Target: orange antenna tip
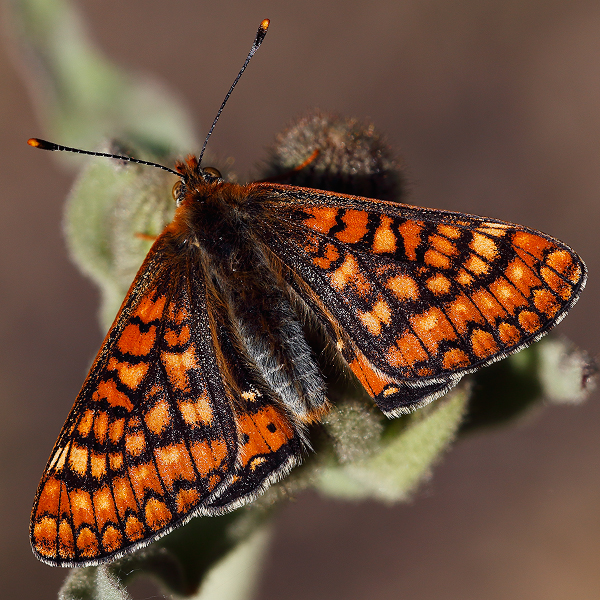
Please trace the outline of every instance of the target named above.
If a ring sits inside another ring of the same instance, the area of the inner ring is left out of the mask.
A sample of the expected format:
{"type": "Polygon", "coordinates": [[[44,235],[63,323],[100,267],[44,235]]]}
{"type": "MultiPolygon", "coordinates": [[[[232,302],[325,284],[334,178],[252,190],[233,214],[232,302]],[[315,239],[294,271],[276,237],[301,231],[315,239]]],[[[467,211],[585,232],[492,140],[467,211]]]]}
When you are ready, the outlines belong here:
{"type": "Polygon", "coordinates": [[[269,19],[265,19],[261,22],[260,29],[267,30],[269,26],[270,22],[270,20],[269,19]]]}
{"type": "Polygon", "coordinates": [[[41,149],[53,151],[59,149],[58,145],[38,138],[30,138],[27,142],[30,146],[41,149]]]}

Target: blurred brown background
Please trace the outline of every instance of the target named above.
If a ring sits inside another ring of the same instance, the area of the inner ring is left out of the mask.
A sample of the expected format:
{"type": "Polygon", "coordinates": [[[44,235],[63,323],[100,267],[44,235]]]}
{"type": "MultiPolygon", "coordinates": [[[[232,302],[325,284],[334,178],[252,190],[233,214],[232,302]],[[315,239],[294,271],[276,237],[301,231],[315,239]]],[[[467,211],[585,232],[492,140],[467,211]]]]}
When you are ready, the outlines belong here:
{"type": "MultiPolygon", "coordinates": [[[[241,177],[250,176],[264,149],[289,119],[311,107],[372,119],[406,161],[413,186],[411,202],[496,217],[537,228],[572,244],[588,263],[591,278],[581,301],[557,330],[594,354],[598,352],[600,165],[600,5],[597,0],[342,1],[166,2],[143,0],[79,0],[92,35],[108,56],[129,69],[151,73],[179,92],[198,120],[198,137],[203,137],[264,16],[272,19],[268,37],[234,95],[211,141],[211,150],[222,157],[234,156],[241,177]]],[[[457,443],[410,505],[347,504],[305,494],[283,508],[257,598],[268,600],[331,599],[506,599],[551,600],[600,598],[600,406],[594,397],[580,407],[551,407],[512,427],[473,437],[457,443]]],[[[26,90],[4,48],[0,50],[0,101],[2,233],[0,237],[0,491],[0,594],[5,598],[53,599],[66,571],[39,564],[30,553],[27,530],[30,506],[42,469],[102,336],[96,321],[97,291],[70,265],[61,235],[61,205],[73,179],[46,155],[24,145],[28,137],[45,133],[36,122],[26,90]]],[[[151,594],[138,588],[138,598],[151,594]]]]}

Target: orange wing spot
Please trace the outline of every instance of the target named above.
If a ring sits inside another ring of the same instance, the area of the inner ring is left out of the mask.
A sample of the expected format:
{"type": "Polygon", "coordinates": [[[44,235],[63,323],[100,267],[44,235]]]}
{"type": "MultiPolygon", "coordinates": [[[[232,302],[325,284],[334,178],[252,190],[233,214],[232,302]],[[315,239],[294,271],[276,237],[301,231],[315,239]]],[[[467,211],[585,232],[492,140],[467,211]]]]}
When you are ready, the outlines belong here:
{"type": "Polygon", "coordinates": [[[155,467],[150,463],[144,463],[139,465],[129,467],[129,472],[135,495],[140,503],[143,501],[145,490],[149,490],[154,491],[163,496],[164,491],[160,483],[155,467]]]}
{"type": "Polygon", "coordinates": [[[201,476],[205,477],[211,470],[219,468],[224,471],[226,465],[222,464],[223,460],[227,457],[228,451],[225,440],[213,440],[210,442],[196,442],[192,444],[190,450],[197,469],[201,476]]]}
{"type": "Polygon", "coordinates": [[[398,226],[398,230],[403,239],[405,255],[408,259],[413,261],[416,260],[416,250],[422,241],[421,237],[421,233],[424,227],[422,222],[411,220],[407,220],[402,225],[398,226]]]}
{"type": "Polygon", "coordinates": [[[71,507],[71,511],[73,522],[75,529],[78,529],[81,524],[94,524],[94,514],[90,494],[86,491],[80,489],[76,489],[71,492],[69,496],[71,507]]]}
{"type": "Polygon", "coordinates": [[[456,239],[460,237],[461,233],[460,229],[456,227],[448,225],[440,224],[437,227],[437,231],[439,234],[452,239],[456,239]]]}
{"type": "Polygon", "coordinates": [[[455,369],[468,366],[470,362],[468,355],[464,351],[457,348],[448,350],[444,353],[443,362],[443,368],[449,370],[455,369]]]}
{"type": "Polygon", "coordinates": [[[172,514],[165,503],[155,498],[150,498],[146,504],[145,509],[145,518],[147,526],[151,529],[155,531],[164,527],[172,520],[172,514]]]}
{"type": "Polygon", "coordinates": [[[175,330],[169,329],[164,336],[164,338],[171,347],[185,344],[189,341],[190,337],[190,328],[186,325],[183,326],[178,334],[175,330]]]}
{"type": "Polygon", "coordinates": [[[129,541],[133,542],[138,540],[144,537],[144,532],[145,528],[143,524],[137,517],[133,516],[128,516],[125,527],[125,533],[129,541]]]}
{"type": "Polygon", "coordinates": [[[45,483],[39,496],[36,515],[38,516],[44,513],[49,513],[54,515],[58,515],[58,505],[60,490],[60,482],[51,476],[45,483]]]}
{"type": "Polygon", "coordinates": [[[428,360],[428,355],[424,348],[423,344],[416,335],[410,333],[406,333],[396,340],[396,345],[389,348],[386,354],[386,358],[390,365],[398,367],[403,366],[412,368],[416,363],[428,360]]]}
{"type": "Polygon", "coordinates": [[[388,384],[392,382],[389,378],[374,369],[361,352],[357,351],[355,359],[349,365],[351,369],[368,393],[373,397],[379,395],[388,384]]]}
{"type": "Polygon", "coordinates": [[[192,343],[186,351],[179,353],[162,352],[161,358],[172,386],[177,389],[186,392],[190,392],[189,380],[187,375],[187,371],[199,367],[196,358],[194,345],[192,343]]]}
{"type": "Polygon", "coordinates": [[[483,324],[485,321],[475,305],[466,295],[461,294],[454,300],[445,304],[444,309],[459,334],[465,334],[468,330],[468,323],[473,322],[483,324]]]}
{"type": "Polygon", "coordinates": [[[367,211],[348,210],[342,215],[342,220],[346,226],[343,230],[336,233],[335,237],[341,241],[347,243],[355,243],[361,240],[367,233],[368,215],[367,211]]]}
{"type": "Polygon", "coordinates": [[[119,419],[114,421],[110,424],[109,431],[109,436],[113,444],[117,444],[121,439],[124,433],[125,419],[119,419]]]}
{"type": "Polygon", "coordinates": [[[420,314],[412,316],[410,320],[413,331],[420,339],[430,352],[436,353],[439,342],[446,340],[451,340],[456,339],[456,334],[450,322],[439,308],[433,307],[420,314]]]}
{"type": "Polygon", "coordinates": [[[472,284],[474,280],[473,276],[463,269],[461,269],[457,275],[456,280],[461,286],[468,287],[472,284]]]}
{"type": "Polygon", "coordinates": [[[183,489],[178,492],[176,499],[176,507],[178,513],[183,513],[187,512],[196,505],[199,501],[199,494],[197,490],[193,489],[183,489]]]}
{"type": "Polygon", "coordinates": [[[498,346],[491,333],[476,328],[471,335],[471,344],[475,355],[479,358],[484,358],[490,356],[498,351],[498,346]]]}
{"type": "Polygon", "coordinates": [[[106,380],[99,383],[96,390],[92,395],[92,400],[99,401],[105,399],[112,407],[122,406],[130,411],[133,410],[133,405],[127,396],[116,388],[116,382],[112,380],[106,380]]]}
{"type": "MultiPolygon", "coordinates": [[[[212,440],[210,444],[211,451],[218,465],[227,457],[227,445],[224,440],[212,440]]],[[[223,465],[222,469],[225,469],[226,465],[223,465]]]]}
{"type": "Polygon", "coordinates": [[[154,404],[147,412],[144,417],[145,422],[150,431],[156,435],[160,435],[164,429],[170,425],[171,421],[169,406],[165,399],[162,398],[154,404]]]}
{"type": "Polygon", "coordinates": [[[106,369],[116,371],[121,382],[126,385],[131,389],[137,388],[142,381],[148,370],[148,363],[139,363],[135,365],[125,362],[119,362],[115,357],[111,357],[106,369]]]}
{"type": "Polygon", "coordinates": [[[339,267],[330,275],[331,279],[332,285],[339,290],[343,290],[347,283],[355,278],[359,272],[359,268],[353,256],[347,255],[342,265],[339,267]]]}
{"type": "Polygon", "coordinates": [[[419,289],[418,285],[414,279],[407,275],[399,275],[388,279],[385,285],[389,289],[390,289],[399,300],[417,300],[419,296],[419,289]]]}
{"type": "Polygon", "coordinates": [[[103,444],[104,443],[108,427],[108,414],[103,411],[97,413],[95,417],[94,426],[94,432],[96,439],[99,444],[103,444]]]}
{"type": "Polygon", "coordinates": [[[151,326],[147,332],[142,333],[138,325],[130,323],[123,330],[117,342],[117,347],[122,353],[134,356],[147,356],[154,346],[156,341],[156,326],[151,326]]]}
{"type": "Polygon", "coordinates": [[[237,415],[236,420],[239,433],[249,435],[249,440],[241,449],[239,458],[242,465],[246,466],[251,459],[260,454],[268,454],[276,451],[294,437],[294,431],[287,419],[272,406],[267,406],[253,414],[248,413],[237,415]]]}
{"type": "Polygon", "coordinates": [[[178,403],[178,407],[184,420],[188,425],[193,426],[210,425],[212,422],[214,417],[212,407],[210,403],[208,394],[205,390],[195,402],[181,401],[178,403]]]}
{"type": "Polygon", "coordinates": [[[352,284],[356,289],[360,295],[365,296],[371,291],[371,285],[366,277],[362,273],[355,259],[352,255],[348,254],[343,263],[333,273],[329,274],[330,279],[333,286],[340,291],[344,289],[347,284],[352,284]]]}
{"type": "Polygon", "coordinates": [[[505,310],[491,293],[485,288],[471,294],[471,299],[479,310],[490,323],[495,324],[496,318],[499,317],[505,317],[507,314],[505,310]]]}
{"type": "Polygon", "coordinates": [[[476,275],[480,275],[487,274],[490,268],[489,265],[476,255],[471,254],[464,263],[464,267],[469,271],[476,275]]]}
{"type": "Polygon", "coordinates": [[[90,459],[91,465],[91,471],[93,478],[100,479],[106,475],[106,465],[107,459],[106,454],[98,454],[92,450],[90,459]]]}
{"type": "Polygon", "coordinates": [[[560,304],[556,297],[550,292],[544,289],[538,289],[533,292],[534,298],[534,304],[536,308],[550,318],[554,317],[560,308],[560,304]]]}
{"type": "Polygon", "coordinates": [[[154,452],[159,473],[163,482],[171,492],[173,489],[173,482],[178,479],[184,479],[188,481],[192,481],[196,478],[194,468],[188,451],[184,444],[181,443],[155,449],[154,452]]]}
{"type": "Polygon", "coordinates": [[[88,527],[83,527],[77,537],[77,547],[80,553],[84,557],[89,558],[97,556],[99,548],[98,543],[98,539],[95,533],[88,527]]]}
{"type": "Polygon", "coordinates": [[[83,437],[87,437],[91,430],[93,424],[94,416],[94,411],[90,409],[86,410],[81,419],[77,428],[79,434],[83,437]]]}
{"type": "Polygon", "coordinates": [[[429,236],[429,242],[434,249],[441,253],[446,255],[453,256],[458,253],[457,249],[454,243],[448,240],[446,237],[434,234],[429,236]]]}
{"type": "Polygon", "coordinates": [[[547,267],[543,266],[540,269],[540,273],[543,279],[550,288],[561,296],[564,300],[568,300],[571,297],[572,291],[571,285],[563,280],[556,272],[547,267]]]}
{"type": "Polygon", "coordinates": [[[110,467],[112,471],[118,471],[122,468],[124,459],[123,454],[119,452],[120,453],[111,453],[109,456],[109,461],[110,467]]]}
{"type": "Polygon", "coordinates": [[[531,294],[531,288],[533,287],[540,286],[542,282],[536,277],[531,269],[519,258],[515,258],[507,267],[505,271],[506,276],[519,290],[524,296],[529,297],[531,294]]]}
{"type": "Polygon", "coordinates": [[[400,391],[400,388],[392,386],[385,388],[383,392],[383,396],[386,397],[393,395],[400,391]]]}
{"type": "Polygon", "coordinates": [[[137,511],[137,505],[133,491],[127,478],[123,477],[118,477],[113,480],[112,485],[114,497],[117,509],[121,518],[124,518],[128,510],[137,511]]]}
{"type": "Polygon", "coordinates": [[[50,557],[55,557],[57,553],[56,549],[57,533],[57,523],[56,519],[48,516],[41,518],[34,526],[33,531],[33,536],[36,550],[43,556],[50,557]]]}
{"type": "Polygon", "coordinates": [[[578,281],[580,275],[579,268],[575,269],[573,258],[567,251],[559,249],[549,253],[545,260],[546,264],[564,276],[566,276],[574,283],[578,281]]]}
{"type": "Polygon", "coordinates": [[[95,513],[98,530],[101,531],[107,522],[116,523],[117,521],[117,517],[114,503],[111,491],[107,485],[98,490],[93,494],[95,513]]]}
{"type": "Polygon", "coordinates": [[[506,322],[502,322],[498,327],[498,334],[502,343],[508,346],[511,346],[517,344],[521,338],[521,334],[518,329],[514,326],[506,322]]]}
{"type": "Polygon", "coordinates": [[[451,263],[449,257],[433,249],[428,249],[424,255],[424,262],[428,265],[438,269],[450,269],[451,263]]]}
{"type": "Polygon", "coordinates": [[[72,444],[71,451],[69,454],[69,465],[71,469],[81,476],[85,475],[87,471],[88,449],[85,447],[79,446],[75,444],[72,444]]]}
{"type": "Polygon", "coordinates": [[[70,524],[67,520],[62,520],[60,523],[58,532],[59,536],[58,540],[59,544],[59,556],[64,559],[72,559],[75,554],[75,547],[73,530],[70,524]]]}
{"type": "Polygon", "coordinates": [[[338,209],[332,208],[327,208],[311,207],[303,210],[313,216],[304,221],[304,225],[309,228],[324,234],[327,234],[336,224],[336,217],[338,213],[338,209]]]}
{"type": "Polygon", "coordinates": [[[110,525],[106,529],[102,537],[102,546],[106,552],[114,552],[121,548],[123,544],[121,533],[114,526],[110,525]]]}
{"type": "Polygon", "coordinates": [[[542,259],[545,251],[552,247],[552,243],[539,236],[525,232],[516,232],[513,237],[513,245],[514,245],[524,250],[531,255],[535,256],[538,259],[542,259]]]}
{"type": "Polygon", "coordinates": [[[500,278],[499,278],[489,285],[489,289],[491,292],[505,309],[512,315],[514,314],[517,307],[523,306],[528,304],[528,302],[518,290],[510,283],[500,278]]]}
{"type": "Polygon", "coordinates": [[[154,300],[147,296],[144,296],[141,300],[138,306],[132,314],[133,317],[138,317],[143,323],[147,324],[153,321],[156,321],[161,319],[164,309],[166,301],[166,296],[160,296],[158,299],[154,300]]]}
{"type": "Polygon", "coordinates": [[[429,290],[433,293],[437,295],[441,295],[448,294],[450,290],[451,286],[451,281],[446,277],[441,274],[438,274],[434,276],[427,280],[426,285],[429,290]]]}
{"type": "Polygon", "coordinates": [[[396,236],[391,229],[392,219],[384,215],[383,215],[379,226],[375,232],[372,247],[372,251],[376,253],[395,253],[397,246],[397,241],[396,236]]]}
{"type": "Polygon", "coordinates": [[[146,446],[145,437],[142,431],[136,431],[125,434],[125,448],[127,453],[133,456],[138,456],[145,450],[146,446]]]}
{"type": "Polygon", "coordinates": [[[383,324],[389,325],[391,321],[391,311],[388,304],[384,300],[380,299],[374,305],[371,311],[366,312],[358,311],[358,316],[365,328],[373,335],[380,335],[382,323],[383,324]]]}
{"type": "Polygon", "coordinates": [[[520,324],[523,329],[529,333],[533,333],[539,330],[541,326],[538,315],[531,311],[523,310],[519,315],[518,319],[520,324]]]}
{"type": "Polygon", "coordinates": [[[314,257],[313,262],[316,266],[322,269],[327,270],[330,268],[332,263],[336,261],[339,257],[339,253],[337,249],[330,243],[325,244],[325,257],[314,257]]]}
{"type": "Polygon", "coordinates": [[[488,237],[478,232],[473,232],[471,242],[469,245],[474,252],[490,261],[496,259],[498,256],[498,247],[496,242],[488,237]]]}
{"type": "Polygon", "coordinates": [[[374,315],[383,323],[389,325],[391,321],[391,311],[389,306],[385,300],[381,299],[374,304],[371,313],[374,315]]]}

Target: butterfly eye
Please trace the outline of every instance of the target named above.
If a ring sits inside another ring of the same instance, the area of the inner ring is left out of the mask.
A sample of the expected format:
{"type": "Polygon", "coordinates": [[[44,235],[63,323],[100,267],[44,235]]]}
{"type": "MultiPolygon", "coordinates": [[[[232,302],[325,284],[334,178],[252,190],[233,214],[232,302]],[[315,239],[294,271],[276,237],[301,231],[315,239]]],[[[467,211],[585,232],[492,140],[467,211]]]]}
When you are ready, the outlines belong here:
{"type": "Polygon", "coordinates": [[[215,168],[211,167],[207,167],[202,169],[204,174],[205,174],[212,178],[217,178],[221,179],[222,177],[220,171],[215,168]]]}
{"type": "Polygon", "coordinates": [[[172,195],[174,199],[174,200],[178,200],[180,196],[182,188],[182,184],[180,180],[174,184],[174,185],[172,189],[172,195]]]}

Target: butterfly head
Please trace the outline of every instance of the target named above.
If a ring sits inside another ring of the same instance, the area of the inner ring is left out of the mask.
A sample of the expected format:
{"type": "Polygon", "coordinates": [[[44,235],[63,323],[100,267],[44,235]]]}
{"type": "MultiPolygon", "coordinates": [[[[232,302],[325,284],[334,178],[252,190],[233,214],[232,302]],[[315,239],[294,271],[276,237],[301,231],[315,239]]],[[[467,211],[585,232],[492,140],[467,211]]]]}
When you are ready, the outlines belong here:
{"type": "Polygon", "coordinates": [[[176,162],[176,169],[181,179],[174,184],[172,191],[173,197],[179,206],[185,198],[188,193],[198,193],[203,196],[202,192],[209,192],[215,185],[222,184],[224,180],[219,170],[213,167],[201,167],[197,157],[193,156],[189,156],[185,162],[176,162]]]}

